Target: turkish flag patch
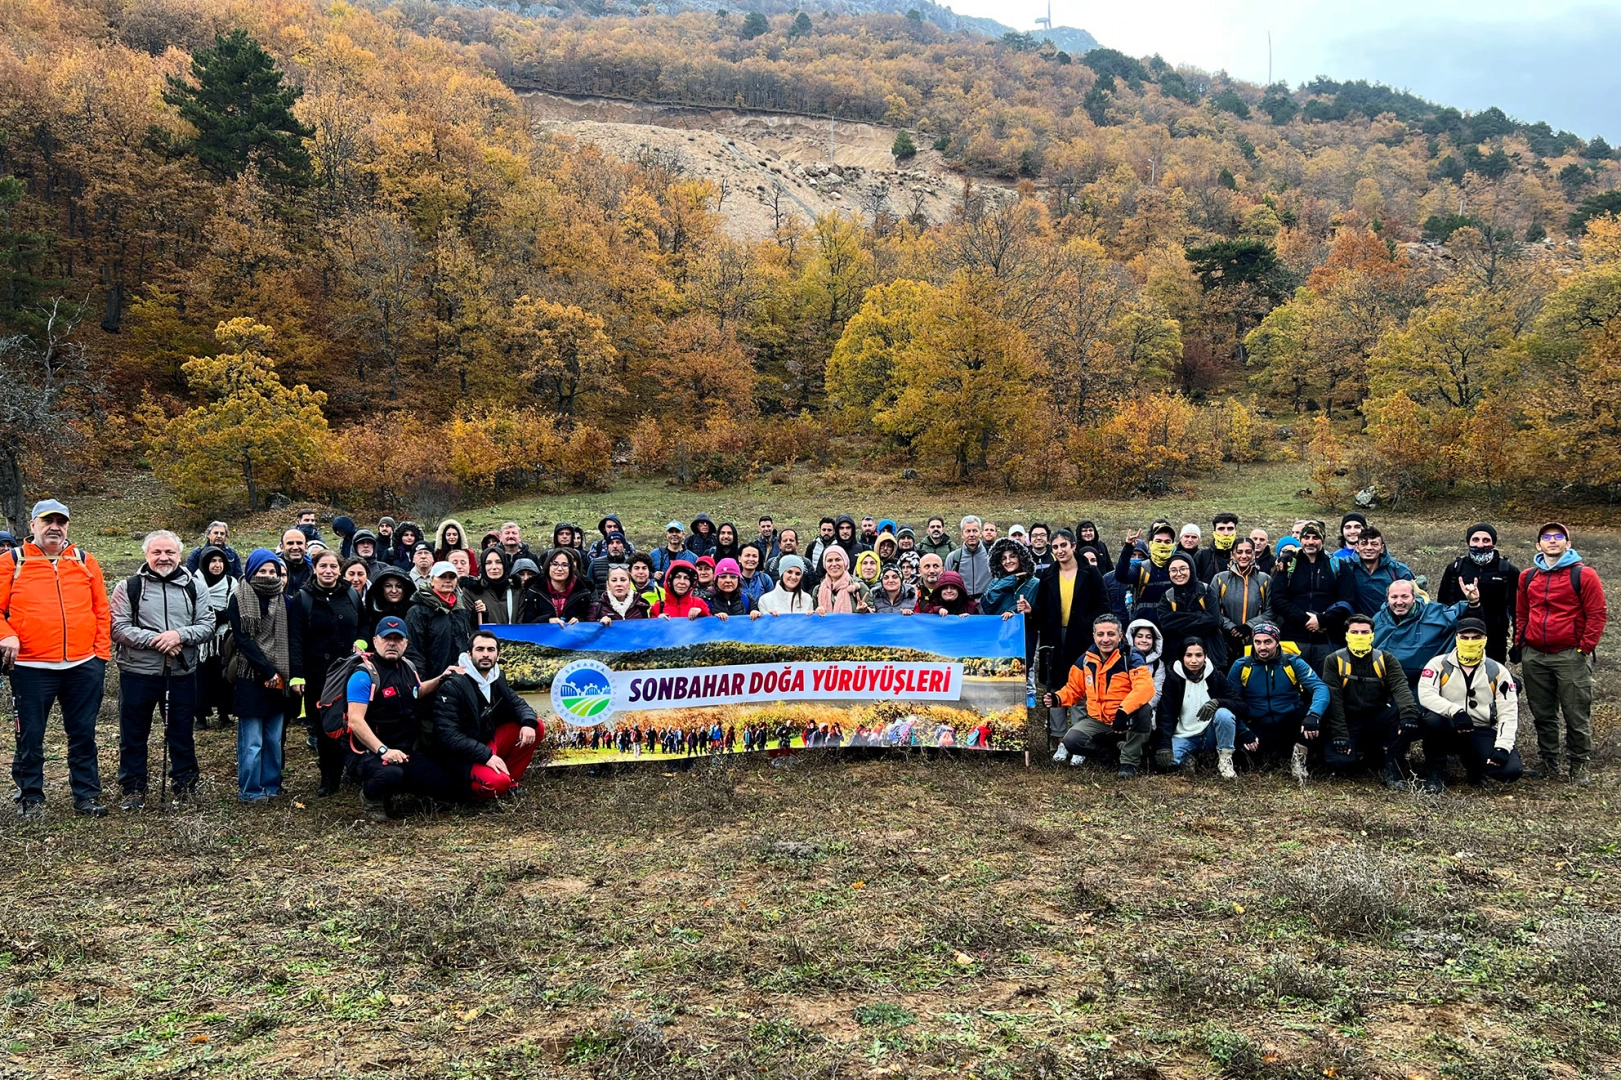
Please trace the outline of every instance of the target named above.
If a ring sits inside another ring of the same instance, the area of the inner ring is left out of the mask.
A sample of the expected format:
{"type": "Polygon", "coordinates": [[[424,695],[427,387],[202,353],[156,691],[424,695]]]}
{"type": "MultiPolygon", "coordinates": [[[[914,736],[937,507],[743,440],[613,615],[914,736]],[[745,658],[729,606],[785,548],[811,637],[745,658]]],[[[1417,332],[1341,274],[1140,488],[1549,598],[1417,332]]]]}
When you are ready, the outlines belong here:
{"type": "Polygon", "coordinates": [[[397,696],[397,688],[390,686],[383,689],[383,696],[386,698],[397,696]]]}
{"type": "Polygon", "coordinates": [[[1421,677],[1432,677],[1434,673],[1432,669],[1426,668],[1422,672],[1421,677]]]}

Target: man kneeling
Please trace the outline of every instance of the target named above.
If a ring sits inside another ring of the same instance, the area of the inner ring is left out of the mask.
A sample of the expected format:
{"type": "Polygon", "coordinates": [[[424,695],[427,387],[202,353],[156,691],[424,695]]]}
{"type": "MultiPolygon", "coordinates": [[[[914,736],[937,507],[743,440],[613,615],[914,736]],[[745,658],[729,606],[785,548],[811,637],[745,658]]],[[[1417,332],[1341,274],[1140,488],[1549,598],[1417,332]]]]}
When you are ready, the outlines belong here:
{"type": "Polygon", "coordinates": [[[1153,726],[1154,681],[1144,658],[1122,642],[1123,635],[1120,620],[1112,614],[1098,616],[1093,623],[1094,644],[1071,669],[1067,684],[1055,694],[1045,694],[1044,705],[1051,709],[1056,703],[1068,707],[1084,700],[1087,714],[1070,727],[1054,760],[1067,760],[1077,766],[1112,742],[1119,740],[1119,777],[1136,778],[1142,763],[1142,755],[1153,726]]]}
{"type": "Polygon", "coordinates": [[[424,682],[406,656],[408,630],[403,620],[390,616],[379,621],[373,641],[373,650],[347,680],[346,692],[349,754],[346,766],[350,776],[361,788],[363,808],[372,821],[388,821],[387,800],[393,795],[412,794],[445,801],[455,797],[444,771],[419,746],[419,700],[435,692],[445,675],[424,682]]]}
{"type": "Polygon", "coordinates": [[[1418,702],[1423,712],[1423,741],[1427,775],[1423,790],[1434,795],[1444,791],[1448,753],[1456,753],[1465,767],[1470,784],[1485,787],[1490,779],[1506,783],[1519,779],[1524,769],[1515,745],[1518,718],[1517,687],[1511,672],[1486,656],[1487,626],[1480,619],[1466,618],[1459,622],[1453,652],[1429,660],[1418,681],[1418,702]]]}
{"type": "Polygon", "coordinates": [[[526,771],[544,729],[532,707],[510,688],[498,666],[499,642],[493,634],[482,629],[474,634],[468,651],[462,659],[463,673],[447,679],[435,699],[433,710],[437,757],[458,790],[474,799],[491,800],[512,792],[526,771]]]}

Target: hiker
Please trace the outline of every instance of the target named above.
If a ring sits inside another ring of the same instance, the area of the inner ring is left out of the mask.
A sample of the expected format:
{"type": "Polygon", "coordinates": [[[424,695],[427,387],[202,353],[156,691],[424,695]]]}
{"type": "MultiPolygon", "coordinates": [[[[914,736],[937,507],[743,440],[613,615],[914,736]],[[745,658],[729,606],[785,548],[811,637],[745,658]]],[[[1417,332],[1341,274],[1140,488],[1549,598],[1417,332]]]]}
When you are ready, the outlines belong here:
{"type": "Polygon", "coordinates": [[[1418,701],[1423,710],[1426,775],[1424,791],[1439,795],[1445,788],[1448,755],[1456,754],[1464,766],[1469,784],[1484,788],[1491,782],[1512,783],[1523,774],[1523,765],[1515,747],[1518,725],[1518,694],[1515,681],[1508,669],[1486,656],[1488,627],[1483,621],[1472,617],[1460,620],[1452,650],[1428,660],[1419,679],[1418,701]]]}
{"type": "Polygon", "coordinates": [[[1045,707],[1084,705],[1086,711],[1067,731],[1053,760],[1077,765],[1118,743],[1120,778],[1136,778],[1142,765],[1142,755],[1154,725],[1152,702],[1155,695],[1154,679],[1144,658],[1124,642],[1120,622],[1112,613],[1095,617],[1092,632],[1094,642],[1070,672],[1065,686],[1042,697],[1045,707]]]}
{"type": "Polygon", "coordinates": [[[1232,759],[1237,742],[1250,742],[1253,736],[1237,721],[1238,697],[1236,689],[1209,660],[1205,643],[1196,637],[1184,640],[1181,655],[1168,672],[1156,710],[1156,763],[1163,769],[1192,766],[1196,755],[1215,751],[1219,776],[1229,780],[1237,778],[1232,759]]]}
{"type": "Polygon", "coordinates": [[[1281,631],[1274,623],[1254,623],[1250,654],[1234,661],[1228,673],[1228,681],[1238,689],[1240,708],[1238,714],[1253,736],[1244,747],[1248,752],[1261,754],[1263,760],[1274,759],[1287,752],[1291,776],[1302,783],[1310,776],[1307,763],[1309,748],[1318,739],[1329,704],[1328,688],[1301,655],[1284,651],[1281,631]]]}
{"type": "Polygon", "coordinates": [[[160,711],[175,801],[184,803],[193,799],[199,772],[193,732],[199,649],[213,640],[216,622],[209,593],[180,560],[183,547],[177,535],[164,529],[147,534],[142,543],[144,562],[136,574],[115,585],[110,603],[110,632],[119,669],[119,778],[122,811],[133,812],[144,808],[148,786],[148,747],[154,707],[160,711]]]}
{"type": "Polygon", "coordinates": [[[1407,757],[1412,741],[1420,735],[1420,714],[1407,676],[1399,659],[1375,646],[1375,620],[1358,613],[1346,621],[1346,647],[1327,656],[1320,674],[1329,691],[1328,721],[1329,743],[1324,753],[1325,763],[1332,770],[1347,771],[1359,761],[1378,768],[1381,781],[1393,791],[1407,788],[1407,757]]]}
{"type": "Polygon", "coordinates": [[[447,775],[451,788],[474,800],[490,800],[514,794],[526,771],[545,729],[533,710],[506,682],[499,665],[499,642],[489,630],[476,630],[455,674],[448,671],[433,700],[434,757],[447,775]]]}

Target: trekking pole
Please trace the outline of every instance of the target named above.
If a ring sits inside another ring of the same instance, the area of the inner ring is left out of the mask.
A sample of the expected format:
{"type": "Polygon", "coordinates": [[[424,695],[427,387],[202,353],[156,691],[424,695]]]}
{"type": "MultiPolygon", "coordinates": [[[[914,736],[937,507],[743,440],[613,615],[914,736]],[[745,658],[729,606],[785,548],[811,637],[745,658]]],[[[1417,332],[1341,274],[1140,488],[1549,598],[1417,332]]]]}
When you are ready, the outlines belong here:
{"type": "Polygon", "coordinates": [[[170,658],[166,657],[164,662],[163,677],[164,682],[160,713],[163,724],[161,735],[162,749],[162,765],[160,777],[160,808],[167,808],[167,791],[169,756],[169,729],[171,709],[170,690],[171,683],[170,658]]]}

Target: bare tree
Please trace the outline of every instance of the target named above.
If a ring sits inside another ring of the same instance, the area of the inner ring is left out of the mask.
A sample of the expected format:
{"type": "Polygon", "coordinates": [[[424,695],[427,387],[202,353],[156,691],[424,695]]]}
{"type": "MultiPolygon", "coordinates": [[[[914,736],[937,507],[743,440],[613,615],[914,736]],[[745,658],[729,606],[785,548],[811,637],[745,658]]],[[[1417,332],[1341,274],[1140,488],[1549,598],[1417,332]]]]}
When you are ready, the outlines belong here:
{"type": "Polygon", "coordinates": [[[82,311],[57,296],[43,311],[43,325],[37,336],[19,335],[0,338],[0,511],[15,534],[27,526],[26,465],[30,459],[44,456],[82,437],[75,425],[89,412],[98,383],[90,371],[87,347],[71,338],[82,317],[82,311]]]}

